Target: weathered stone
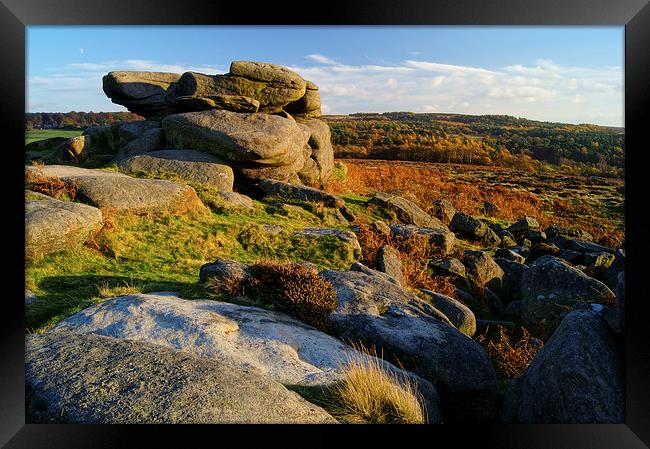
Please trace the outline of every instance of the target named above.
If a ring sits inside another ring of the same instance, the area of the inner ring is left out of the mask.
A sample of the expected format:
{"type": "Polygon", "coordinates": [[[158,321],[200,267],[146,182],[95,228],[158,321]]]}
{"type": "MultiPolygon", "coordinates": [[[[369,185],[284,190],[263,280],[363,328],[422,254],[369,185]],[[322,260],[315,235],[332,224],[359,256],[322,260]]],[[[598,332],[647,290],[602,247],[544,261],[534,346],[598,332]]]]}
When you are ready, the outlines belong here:
{"type": "Polygon", "coordinates": [[[623,423],[625,418],[625,394],[623,365],[610,330],[598,314],[591,311],[574,311],[566,316],[551,338],[536,356],[522,377],[514,380],[510,385],[504,399],[503,421],[509,423],[539,424],[544,423],[590,424],[623,423]]]}
{"type": "Polygon", "coordinates": [[[529,267],[521,262],[497,257],[493,260],[504,271],[503,284],[503,288],[500,296],[505,303],[515,301],[520,299],[521,281],[523,274],[529,267]]]}
{"type": "Polygon", "coordinates": [[[172,73],[152,72],[130,72],[111,72],[103,77],[103,90],[113,103],[121,104],[131,111],[145,117],[160,115],[168,111],[168,107],[165,101],[165,97],[169,89],[174,87],[176,82],[180,79],[180,75],[172,73]]]}
{"type": "Polygon", "coordinates": [[[430,228],[448,230],[447,226],[437,219],[432,217],[425,212],[413,202],[401,197],[381,192],[377,192],[373,196],[370,201],[372,203],[395,214],[398,220],[406,224],[410,224],[430,228]]]}
{"type": "MultiPolygon", "coordinates": [[[[162,180],[132,178],[124,174],[108,171],[60,165],[49,165],[37,169],[45,176],[57,177],[66,182],[75,182],[78,186],[78,193],[89,200],[95,207],[116,210],[127,210],[137,214],[146,213],[162,214],[169,213],[182,213],[194,210],[200,210],[204,207],[193,188],[188,186],[162,180]]],[[[37,170],[32,167],[26,167],[26,171],[37,170]]]]}
{"type": "Polygon", "coordinates": [[[601,252],[599,253],[586,253],[584,256],[584,264],[590,267],[597,267],[605,269],[609,268],[615,260],[615,255],[607,252],[601,252]]]}
{"type": "Polygon", "coordinates": [[[100,229],[103,223],[103,218],[100,210],[88,205],[77,203],[60,201],[52,198],[25,202],[25,256],[28,260],[38,258],[51,253],[73,248],[82,244],[91,232],[100,229]]]}
{"type": "Polygon", "coordinates": [[[582,240],[593,241],[593,236],[589,233],[583,230],[567,228],[553,225],[546,228],[544,232],[545,232],[548,238],[558,235],[575,238],[582,240]]]}
{"type": "Polygon", "coordinates": [[[495,248],[500,245],[501,241],[500,237],[495,233],[492,229],[488,228],[485,234],[481,240],[481,242],[485,247],[490,248],[495,248]]]}
{"type": "Polygon", "coordinates": [[[306,401],[280,384],[249,369],[243,369],[218,360],[201,358],[159,345],[88,334],[78,335],[63,331],[41,334],[27,334],[26,339],[25,374],[27,390],[27,422],[53,422],[98,424],[143,423],[336,423],[335,419],[319,407],[306,401]]]}
{"type": "Polygon", "coordinates": [[[515,238],[514,238],[513,234],[506,230],[501,230],[503,231],[497,232],[497,234],[501,240],[499,246],[503,248],[512,248],[517,246],[518,245],[515,238]]]}
{"type": "Polygon", "coordinates": [[[121,148],[116,159],[120,160],[128,156],[141,154],[157,150],[164,148],[165,142],[164,133],[161,128],[155,128],[146,131],[139,137],[131,141],[121,148]]]}
{"type": "Polygon", "coordinates": [[[530,230],[535,230],[540,228],[540,225],[534,217],[527,217],[527,216],[520,219],[509,227],[506,229],[511,233],[516,236],[520,235],[522,233],[526,233],[530,230]]]}
{"type": "Polygon", "coordinates": [[[483,251],[465,250],[463,262],[466,268],[468,276],[472,279],[480,286],[488,288],[498,295],[503,291],[503,282],[504,272],[489,254],[483,251]]]}
{"type": "Polygon", "coordinates": [[[427,295],[428,300],[432,303],[433,306],[444,314],[458,330],[469,337],[473,336],[476,331],[476,320],[473,312],[465,305],[451,297],[425,289],[420,289],[420,291],[427,295]]]}
{"type": "Polygon", "coordinates": [[[453,233],[445,228],[436,228],[420,227],[413,225],[391,224],[389,226],[392,235],[401,237],[410,238],[415,235],[428,240],[429,244],[443,255],[449,254],[453,251],[456,241],[456,239],[453,233]]]}
{"type": "Polygon", "coordinates": [[[242,282],[248,277],[249,273],[247,265],[237,261],[224,259],[218,259],[214,262],[202,265],[200,269],[200,282],[205,282],[210,278],[215,278],[220,281],[233,284],[237,284],[242,282]]]}
{"type": "Polygon", "coordinates": [[[431,261],[429,265],[434,269],[439,272],[445,275],[451,275],[455,276],[466,277],[466,271],[465,266],[457,259],[453,258],[449,258],[439,261],[431,261]]]}
{"type": "Polygon", "coordinates": [[[396,279],[401,286],[404,282],[402,270],[402,264],[399,255],[399,253],[396,249],[389,245],[384,245],[378,249],[377,256],[376,255],[375,265],[378,270],[386,273],[396,279]]]}
{"type": "Polygon", "coordinates": [[[504,309],[504,315],[514,318],[518,320],[521,318],[521,301],[517,300],[515,301],[511,301],[504,309]]]}
{"type": "Polygon", "coordinates": [[[39,152],[48,150],[52,150],[56,148],[69,140],[65,137],[51,137],[53,138],[44,139],[31,142],[25,145],[25,151],[28,152],[33,152],[31,151],[39,152]]]}
{"type": "Polygon", "coordinates": [[[491,418],[494,412],[494,403],[496,396],[496,378],[487,354],[481,347],[450,324],[436,317],[445,316],[432,306],[402,288],[380,277],[358,272],[323,271],[319,274],[335,287],[337,294],[338,309],[329,316],[334,332],[339,338],[348,339],[381,349],[389,360],[398,359],[402,364],[436,385],[444,408],[445,417],[450,421],[479,421],[491,418]]]}
{"type": "Polygon", "coordinates": [[[345,203],[341,198],[318,189],[305,186],[296,185],[272,179],[263,179],[257,184],[267,196],[290,202],[292,201],[320,203],[327,207],[336,208],[344,207],[345,203]]]}
{"type": "Polygon", "coordinates": [[[605,252],[614,254],[616,250],[588,241],[578,240],[560,235],[547,239],[547,243],[552,243],[561,248],[583,253],[592,253],[605,252]]]}
{"type": "Polygon", "coordinates": [[[619,248],[615,253],[615,258],[613,262],[610,266],[605,272],[603,277],[603,281],[611,290],[615,290],[617,287],[619,274],[625,269],[625,250],[619,248]]]}
{"type": "Polygon", "coordinates": [[[161,123],[157,120],[141,120],[139,121],[135,121],[123,123],[116,126],[117,142],[117,146],[121,149],[133,141],[138,139],[144,136],[146,132],[154,130],[161,130],[161,123]]]}
{"type": "Polygon", "coordinates": [[[484,201],[483,204],[483,210],[485,214],[490,215],[494,215],[499,213],[499,207],[495,205],[495,204],[488,201],[484,201]]]}
{"type": "Polygon", "coordinates": [[[391,234],[391,230],[389,226],[383,221],[379,220],[376,220],[370,224],[370,228],[375,232],[381,235],[388,236],[392,235],[391,234]]]}
{"type": "Polygon", "coordinates": [[[192,150],[162,150],[134,156],[121,161],[118,165],[122,172],[127,173],[147,172],[152,173],[167,173],[175,175],[186,181],[192,181],[209,185],[220,191],[226,192],[233,191],[234,175],[232,168],[224,164],[218,159],[210,154],[192,150]]]}
{"type": "Polygon", "coordinates": [[[296,123],[278,116],[265,114],[243,114],[220,110],[206,111],[169,115],[162,122],[168,147],[180,149],[197,149],[211,153],[223,160],[246,177],[254,179],[268,178],[289,181],[304,165],[303,149],[309,138],[296,123]]]}
{"type": "Polygon", "coordinates": [[[473,239],[478,240],[482,239],[490,229],[486,224],[476,218],[461,212],[456,212],[453,217],[449,228],[455,233],[458,233],[473,239]]]}
{"type": "Polygon", "coordinates": [[[320,120],[312,119],[309,120],[298,118],[298,124],[306,127],[309,133],[308,143],[310,150],[310,154],[306,157],[306,162],[311,159],[315,164],[316,181],[324,185],[330,179],[334,170],[334,153],[331,141],[331,132],[328,124],[320,120]]]}
{"type": "Polygon", "coordinates": [[[91,140],[90,136],[82,135],[70,138],[58,146],[55,151],[56,155],[55,157],[60,161],[82,162],[88,158],[90,154],[91,140]]]}
{"type": "Polygon", "coordinates": [[[304,95],[299,99],[284,106],[284,109],[297,117],[309,118],[321,116],[321,101],[319,92],[316,90],[307,88],[304,95]]]}
{"type": "Polygon", "coordinates": [[[504,248],[500,248],[495,251],[495,258],[500,258],[515,262],[522,264],[526,261],[525,257],[511,250],[504,248]]]}
{"type": "Polygon", "coordinates": [[[254,209],[254,205],[253,201],[250,197],[236,192],[224,191],[221,192],[219,192],[219,196],[226,205],[228,207],[235,208],[239,208],[251,210],[254,209]]]}
{"type": "Polygon", "coordinates": [[[233,112],[248,113],[257,113],[261,102],[253,98],[239,95],[214,95],[202,97],[198,96],[189,96],[180,96],[174,97],[174,108],[181,112],[193,112],[214,109],[221,109],[233,112]]]}
{"type": "Polygon", "coordinates": [[[25,289],[25,305],[28,305],[32,303],[38,299],[34,293],[27,289],[25,289]]]}
{"type": "Polygon", "coordinates": [[[571,307],[579,303],[612,303],[615,298],[614,293],[605,285],[553,256],[544,256],[530,265],[529,269],[523,273],[521,281],[522,319],[525,325],[538,325],[543,319],[552,329],[558,324],[561,314],[571,307]]]}
{"type": "Polygon", "coordinates": [[[353,232],[338,229],[320,228],[306,228],[295,232],[291,235],[301,238],[316,239],[327,238],[335,238],[344,244],[344,248],[347,255],[346,259],[359,260],[362,254],[362,250],[356,236],[353,232]]]}
{"type": "MultiPolygon", "coordinates": [[[[394,284],[401,287],[401,285],[396,278],[382,271],[370,268],[364,265],[360,262],[353,262],[350,267],[349,270],[363,273],[372,276],[377,277],[383,280],[394,284]]],[[[440,318],[447,322],[447,318],[440,314],[440,318]]]]}
{"type": "Polygon", "coordinates": [[[442,221],[445,225],[449,225],[453,217],[456,212],[455,208],[451,202],[445,199],[438,199],[433,202],[433,213],[435,217],[442,221]]]}

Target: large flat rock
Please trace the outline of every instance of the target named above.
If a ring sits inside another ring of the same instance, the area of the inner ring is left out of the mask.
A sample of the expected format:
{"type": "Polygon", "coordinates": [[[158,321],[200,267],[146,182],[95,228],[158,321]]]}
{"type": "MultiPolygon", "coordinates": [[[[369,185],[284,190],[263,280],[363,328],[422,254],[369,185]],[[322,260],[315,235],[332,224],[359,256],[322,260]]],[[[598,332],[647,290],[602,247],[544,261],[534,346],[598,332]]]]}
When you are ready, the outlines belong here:
{"type": "Polygon", "coordinates": [[[25,375],[26,373],[28,422],[52,422],[108,424],[129,423],[336,423],[334,419],[322,409],[306,401],[280,384],[249,370],[241,369],[221,361],[199,358],[184,352],[140,341],[121,340],[90,334],[81,335],[58,331],[38,335],[29,334],[26,338],[25,375]]]}
{"type": "MultiPolygon", "coordinates": [[[[55,327],[55,331],[63,330],[83,334],[89,333],[117,338],[156,344],[260,374],[284,385],[329,385],[343,379],[342,366],[349,361],[368,357],[340,341],[283,313],[254,307],[209,300],[183,300],[171,293],[132,295],[110,299],[99,305],[93,306],[65,319],[55,327]]],[[[416,383],[426,400],[430,420],[437,423],[440,419],[437,394],[431,383],[409,372],[410,379],[416,383]]],[[[386,369],[400,377],[401,372],[388,362],[381,362],[386,369]]]]}
{"type": "Polygon", "coordinates": [[[122,161],[118,164],[121,171],[125,173],[145,172],[152,173],[169,173],[177,176],[184,180],[197,182],[211,186],[220,191],[229,192],[233,190],[234,176],[232,168],[224,164],[217,158],[209,154],[192,150],[175,150],[171,149],[151,152],[130,157],[122,161]]]}
{"type": "Polygon", "coordinates": [[[103,91],[114,103],[123,105],[133,112],[146,117],[155,116],[165,112],[167,108],[165,97],[169,89],[174,87],[176,82],[180,79],[180,74],[161,72],[114,71],[103,77],[103,91]]]}
{"type": "Polygon", "coordinates": [[[64,181],[78,183],[78,192],[96,207],[119,211],[130,211],[138,214],[145,213],[163,214],[170,213],[182,213],[194,210],[198,210],[204,207],[196,193],[191,187],[164,180],[132,178],[124,174],[114,172],[61,165],[50,165],[37,168],[33,167],[26,167],[26,171],[34,170],[48,177],[57,177],[64,181]]]}
{"type": "Polygon", "coordinates": [[[100,228],[103,223],[102,212],[97,208],[84,204],[60,201],[43,195],[36,200],[25,201],[25,251],[26,259],[34,259],[52,253],[72,248],[82,244],[91,232],[100,228]]]}
{"type": "Polygon", "coordinates": [[[296,176],[297,172],[304,166],[305,158],[303,151],[309,137],[294,121],[277,115],[228,112],[224,110],[211,110],[170,115],[162,121],[168,148],[191,149],[209,152],[223,160],[248,178],[257,179],[269,178],[286,181],[296,176]]]}

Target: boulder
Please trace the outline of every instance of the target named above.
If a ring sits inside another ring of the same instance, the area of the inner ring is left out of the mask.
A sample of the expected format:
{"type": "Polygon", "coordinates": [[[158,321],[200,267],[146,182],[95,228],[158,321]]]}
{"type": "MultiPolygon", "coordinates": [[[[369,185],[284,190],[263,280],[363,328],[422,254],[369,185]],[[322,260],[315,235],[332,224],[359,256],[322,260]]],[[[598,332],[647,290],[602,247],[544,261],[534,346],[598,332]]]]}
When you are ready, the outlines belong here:
{"type": "Polygon", "coordinates": [[[473,312],[465,305],[453,298],[439,293],[424,289],[420,289],[427,297],[434,307],[443,313],[458,330],[469,337],[472,337],[476,331],[476,319],[473,312]]]}
{"type": "Polygon", "coordinates": [[[67,141],[70,138],[62,137],[54,137],[35,141],[29,143],[25,145],[25,152],[39,152],[48,150],[52,150],[67,141]]]}
{"type": "MultiPolygon", "coordinates": [[[[151,213],[158,214],[173,213],[177,214],[195,210],[200,210],[204,207],[193,188],[165,180],[143,179],[132,178],[124,174],[108,171],[60,165],[49,165],[37,169],[45,176],[59,178],[65,182],[75,182],[78,186],[78,192],[96,207],[120,211],[130,211],[137,214],[146,214],[151,213]]],[[[26,167],[26,171],[37,170],[32,167],[26,167]]]]}
{"type": "Polygon", "coordinates": [[[525,257],[509,249],[504,248],[500,248],[495,251],[495,258],[499,258],[504,259],[522,264],[526,261],[525,257]]]}
{"type": "Polygon", "coordinates": [[[309,138],[295,122],[276,115],[237,113],[221,110],[206,111],[176,114],[167,116],[162,122],[168,148],[193,149],[209,152],[226,162],[247,178],[256,179],[270,178],[286,181],[295,177],[297,172],[304,166],[303,150],[309,138]]]}
{"type": "Polygon", "coordinates": [[[522,377],[511,383],[505,396],[502,420],[509,423],[541,424],[545,423],[586,424],[625,423],[625,390],[623,365],[611,331],[599,315],[593,311],[572,311],[566,316],[556,331],[536,356],[522,377]]]}
{"type": "Polygon", "coordinates": [[[231,208],[246,209],[250,210],[254,209],[254,205],[253,200],[249,197],[245,195],[235,192],[227,191],[219,192],[219,196],[226,206],[227,207],[231,208]]]}
{"type": "Polygon", "coordinates": [[[493,260],[504,271],[503,284],[503,288],[501,292],[501,297],[505,304],[520,299],[521,281],[523,274],[529,267],[521,262],[497,257],[493,260]]]}
{"type": "Polygon", "coordinates": [[[554,226],[550,226],[544,230],[548,238],[554,237],[558,235],[567,237],[576,238],[582,240],[593,241],[593,236],[589,233],[583,230],[567,228],[553,225],[554,226]]]}
{"type": "Polygon", "coordinates": [[[306,401],[277,382],[251,369],[237,367],[217,359],[200,358],[187,353],[159,345],[89,334],[79,335],[63,331],[26,335],[25,376],[27,391],[27,422],[103,424],[200,423],[336,423],[335,419],[319,407],[306,401]]]}
{"type": "Polygon", "coordinates": [[[175,97],[205,97],[210,98],[224,96],[241,96],[250,98],[259,102],[259,111],[269,113],[280,112],[286,105],[302,98],[306,92],[306,81],[296,73],[284,67],[278,65],[258,62],[242,61],[235,61],[231,63],[229,74],[212,76],[194,72],[186,72],[180,77],[175,88],[167,97],[167,103],[175,103],[175,97]]]}
{"type": "Polygon", "coordinates": [[[588,241],[571,238],[560,235],[547,239],[547,243],[552,243],[560,248],[574,251],[585,254],[586,253],[594,253],[605,252],[613,254],[617,251],[616,250],[588,241]]]}
{"type": "Polygon", "coordinates": [[[625,250],[619,248],[615,253],[615,258],[611,265],[605,272],[603,277],[603,281],[611,290],[615,290],[617,288],[619,272],[620,274],[625,268],[625,250]]]}
{"type": "Polygon", "coordinates": [[[489,254],[483,251],[465,250],[464,255],[463,262],[466,268],[468,276],[479,286],[488,288],[498,295],[503,291],[503,284],[504,272],[489,254]]]}
{"type": "Polygon", "coordinates": [[[551,256],[544,256],[532,263],[522,276],[520,293],[522,304],[522,320],[525,325],[537,325],[544,320],[552,329],[556,327],[563,312],[579,303],[587,304],[596,303],[613,303],[615,299],[614,293],[605,285],[555,257],[551,256]]]}
{"type": "Polygon", "coordinates": [[[169,173],[177,176],[186,181],[193,181],[211,186],[219,191],[228,192],[233,191],[234,175],[232,168],[224,164],[217,158],[209,154],[191,150],[163,150],[130,157],[118,163],[120,171],[127,173],[147,172],[152,173],[169,173]]]}
{"type": "MultiPolygon", "coordinates": [[[[331,141],[331,132],[328,124],[320,120],[314,119],[306,119],[298,118],[297,121],[299,125],[309,133],[308,143],[310,151],[305,160],[306,165],[309,160],[313,161],[315,173],[315,177],[314,182],[324,184],[330,179],[334,170],[334,153],[331,141]]],[[[302,172],[298,172],[299,177],[302,172]]]]}
{"type": "Polygon", "coordinates": [[[499,246],[501,242],[500,238],[492,229],[488,228],[486,232],[481,241],[482,245],[486,247],[491,249],[495,248],[499,246]]]}
{"type": "Polygon", "coordinates": [[[440,220],[446,225],[450,224],[452,219],[456,212],[455,208],[451,202],[445,199],[438,199],[433,202],[433,215],[440,220]]]}
{"type": "Polygon", "coordinates": [[[399,256],[399,252],[393,247],[389,245],[384,245],[378,249],[376,257],[375,266],[378,270],[388,274],[396,279],[401,286],[404,282],[402,268],[402,264],[399,256]]]}
{"type": "Polygon", "coordinates": [[[91,150],[91,137],[86,135],[71,137],[58,146],[55,150],[55,158],[60,161],[81,162],[85,160],[90,156],[91,150]]]}
{"type": "Polygon", "coordinates": [[[520,219],[509,227],[507,229],[509,232],[518,237],[519,235],[526,234],[530,230],[536,230],[540,229],[540,225],[534,217],[527,217],[527,216],[520,219]]]}
{"type": "Polygon", "coordinates": [[[168,112],[168,107],[165,98],[169,90],[174,88],[176,82],[180,79],[180,75],[172,73],[124,71],[120,72],[111,72],[103,77],[103,90],[113,103],[123,105],[130,111],[145,117],[157,116],[168,112]]]}
{"type": "Polygon", "coordinates": [[[429,266],[438,272],[444,275],[449,275],[453,276],[466,277],[467,275],[465,267],[458,259],[452,258],[448,258],[440,261],[430,261],[429,266]]]}
{"type": "Polygon", "coordinates": [[[149,131],[161,129],[161,122],[157,120],[142,120],[138,121],[135,121],[118,124],[115,128],[118,148],[122,148],[131,142],[144,136],[149,131]]]}
{"type": "Polygon", "coordinates": [[[298,117],[305,118],[313,118],[321,116],[321,102],[320,95],[317,89],[310,89],[308,86],[304,95],[299,99],[284,106],[284,110],[298,117]]]}
{"type": "Polygon", "coordinates": [[[399,221],[406,224],[437,229],[441,229],[448,231],[447,226],[437,219],[432,217],[422,210],[421,208],[411,201],[401,197],[381,192],[376,192],[371,199],[370,202],[394,214],[399,221]]]}
{"type": "Polygon", "coordinates": [[[215,278],[220,281],[232,284],[237,284],[243,282],[249,275],[248,266],[245,264],[237,261],[224,259],[217,259],[215,262],[202,265],[200,269],[200,282],[205,282],[210,278],[215,278]]]}
{"type": "Polygon", "coordinates": [[[346,204],[341,198],[323,191],[310,187],[292,184],[286,182],[270,179],[263,179],[257,183],[266,196],[276,198],[283,201],[290,202],[309,202],[322,204],[326,207],[335,208],[341,208],[346,204]]]}
{"type": "Polygon", "coordinates": [[[605,269],[609,268],[615,260],[615,255],[608,252],[600,252],[596,253],[586,253],[584,256],[584,264],[589,267],[605,269]]]}
{"type": "Polygon", "coordinates": [[[475,240],[480,240],[485,236],[490,229],[485,223],[474,217],[457,211],[452,218],[450,225],[450,229],[454,232],[475,240]]]}
{"type": "Polygon", "coordinates": [[[240,95],[218,95],[198,96],[188,95],[174,97],[173,102],[174,108],[179,112],[193,112],[214,109],[219,109],[228,110],[232,112],[251,113],[259,112],[260,102],[256,99],[240,95]]]}
{"type": "Polygon", "coordinates": [[[38,258],[51,253],[73,248],[83,243],[92,231],[99,230],[103,223],[102,212],[97,208],[84,204],[60,201],[52,198],[25,202],[25,256],[28,260],[38,258]]]}
{"type": "Polygon", "coordinates": [[[432,228],[426,227],[421,227],[413,225],[391,224],[389,227],[393,236],[397,236],[405,238],[410,238],[416,235],[420,238],[427,239],[428,243],[443,255],[448,255],[453,251],[456,241],[454,234],[445,227],[432,228]]]}
{"type": "Polygon", "coordinates": [[[25,305],[28,305],[32,303],[37,300],[38,300],[37,296],[34,293],[27,289],[25,289],[25,305]]]}
{"type": "Polygon", "coordinates": [[[120,149],[116,159],[120,160],[128,156],[141,154],[157,150],[164,148],[165,143],[164,134],[161,128],[155,128],[146,131],[139,137],[129,142],[120,149]]]}
{"type": "Polygon", "coordinates": [[[339,229],[319,228],[305,228],[292,234],[293,237],[304,239],[336,239],[339,243],[343,244],[343,250],[346,254],[344,258],[346,260],[359,260],[362,255],[362,250],[356,236],[353,232],[339,229]]]}
{"type": "Polygon", "coordinates": [[[497,232],[497,234],[501,240],[499,246],[503,248],[510,248],[517,247],[517,243],[515,238],[513,234],[506,230],[502,230],[502,231],[497,232]]]}
{"type": "Polygon", "coordinates": [[[343,272],[327,270],[319,273],[336,288],[338,308],[329,316],[334,334],[340,338],[352,341],[359,341],[367,346],[375,346],[389,361],[398,360],[405,368],[413,371],[435,384],[443,405],[443,415],[450,421],[474,421],[489,420],[493,415],[497,389],[495,373],[486,352],[476,343],[456,329],[441,312],[411,293],[382,277],[354,271],[343,272]]]}

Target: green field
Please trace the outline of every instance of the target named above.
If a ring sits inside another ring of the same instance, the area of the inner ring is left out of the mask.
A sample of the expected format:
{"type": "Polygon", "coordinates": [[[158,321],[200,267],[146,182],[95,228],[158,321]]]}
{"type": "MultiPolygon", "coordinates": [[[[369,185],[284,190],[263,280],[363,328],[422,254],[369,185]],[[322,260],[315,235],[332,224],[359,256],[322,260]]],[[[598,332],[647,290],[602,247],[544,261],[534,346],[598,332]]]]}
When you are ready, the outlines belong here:
{"type": "Polygon", "coordinates": [[[50,129],[47,130],[34,130],[26,131],[25,136],[25,143],[28,144],[37,141],[55,137],[64,137],[69,138],[81,135],[83,130],[72,130],[50,129]]]}

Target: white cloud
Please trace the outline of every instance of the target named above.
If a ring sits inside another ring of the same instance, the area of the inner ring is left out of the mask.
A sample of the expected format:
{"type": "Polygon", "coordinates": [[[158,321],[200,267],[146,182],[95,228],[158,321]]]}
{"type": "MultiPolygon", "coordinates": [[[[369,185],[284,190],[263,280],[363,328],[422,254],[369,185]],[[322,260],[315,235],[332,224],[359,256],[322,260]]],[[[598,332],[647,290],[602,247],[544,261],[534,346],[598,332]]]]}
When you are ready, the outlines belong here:
{"type": "Polygon", "coordinates": [[[85,49],[84,48],[80,48],[79,50],[80,54],[84,55],[83,54],[85,53],[85,49]]]}
{"type": "MultiPolygon", "coordinates": [[[[598,123],[621,126],[623,122],[622,67],[585,67],[563,66],[546,59],[494,68],[448,64],[430,60],[406,59],[400,62],[387,62],[380,64],[345,64],[332,57],[313,53],[304,57],[306,64],[299,66],[284,65],[320,86],[323,113],[335,114],[394,111],[443,112],[455,110],[475,114],[505,114],[543,120],[579,123],[597,119],[598,123]]],[[[190,70],[209,74],[224,73],[228,69],[220,66],[196,66],[184,63],[141,59],[95,61],[63,65],[46,73],[31,74],[28,78],[28,110],[124,110],[121,106],[112,104],[101,90],[101,77],[110,71],[123,70],[157,71],[181,73],[190,70]]]]}
{"type": "Polygon", "coordinates": [[[337,62],[325,56],[318,54],[311,54],[306,56],[305,55],[305,59],[311,60],[322,64],[337,64],[337,62]]]}

